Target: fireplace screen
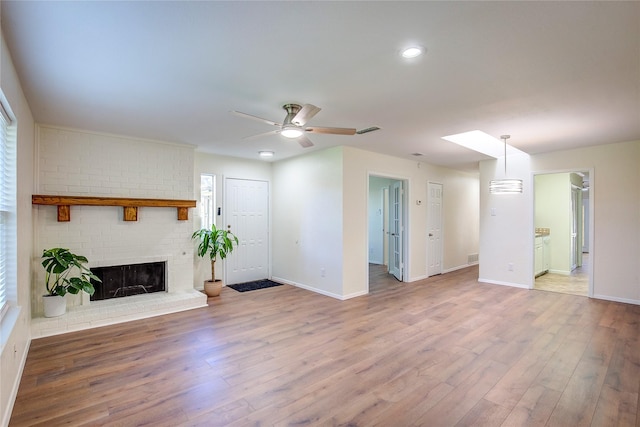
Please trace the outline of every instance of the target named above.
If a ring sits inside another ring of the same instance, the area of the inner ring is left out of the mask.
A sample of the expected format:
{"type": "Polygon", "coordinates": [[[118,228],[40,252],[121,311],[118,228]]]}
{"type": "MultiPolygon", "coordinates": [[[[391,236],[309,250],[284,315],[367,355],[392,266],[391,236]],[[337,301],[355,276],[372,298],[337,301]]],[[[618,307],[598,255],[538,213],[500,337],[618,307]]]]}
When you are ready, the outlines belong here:
{"type": "Polygon", "coordinates": [[[92,281],[96,292],[91,296],[91,300],[101,300],[155,292],[161,292],[166,290],[165,285],[165,262],[146,263],[114,266],[91,268],[91,272],[101,279],[101,283],[92,281]]]}

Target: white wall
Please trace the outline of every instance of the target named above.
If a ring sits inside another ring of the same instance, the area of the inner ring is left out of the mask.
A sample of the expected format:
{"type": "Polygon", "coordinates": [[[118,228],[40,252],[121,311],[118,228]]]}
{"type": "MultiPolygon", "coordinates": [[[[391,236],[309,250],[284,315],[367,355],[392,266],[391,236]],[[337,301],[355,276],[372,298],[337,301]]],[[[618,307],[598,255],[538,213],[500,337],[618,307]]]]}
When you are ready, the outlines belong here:
{"type": "Polygon", "coordinates": [[[30,323],[31,319],[30,298],[32,240],[32,218],[31,197],[34,185],[34,170],[33,166],[34,146],[34,119],[24,95],[3,36],[0,33],[0,88],[15,116],[18,123],[17,144],[17,293],[8,296],[16,302],[0,324],[0,425],[8,425],[12,407],[18,388],[30,341],[30,323]]]}
{"type": "MultiPolygon", "coordinates": [[[[640,140],[536,155],[517,163],[518,174],[526,178],[524,194],[509,196],[489,196],[486,182],[498,174],[495,161],[485,161],[480,163],[481,200],[480,221],[481,230],[480,237],[481,256],[480,275],[483,280],[497,282],[510,282],[517,286],[531,287],[533,279],[533,196],[530,181],[531,174],[567,170],[593,170],[590,180],[590,202],[594,211],[591,258],[593,273],[594,297],[636,304],[640,304],[640,239],[640,170],[640,140]],[[516,261],[515,272],[507,272],[507,261],[516,261]],[[490,207],[496,207],[499,215],[491,217],[490,207]]],[[[512,162],[510,157],[509,163],[511,171],[512,162]]]]}
{"type": "Polygon", "coordinates": [[[508,156],[509,178],[523,179],[523,194],[489,194],[489,181],[495,178],[504,178],[504,158],[480,162],[480,257],[479,280],[484,282],[529,288],[533,280],[533,243],[534,239],[533,220],[533,198],[530,159],[526,153],[508,156]]]}
{"type": "MultiPolygon", "coordinates": [[[[194,146],[143,140],[80,130],[43,126],[39,126],[37,136],[38,181],[35,189],[38,194],[172,199],[193,200],[193,184],[194,146]]],[[[123,208],[108,206],[71,206],[70,222],[57,222],[56,206],[34,206],[35,230],[33,298],[33,313],[42,313],[41,295],[45,292],[43,282],[44,272],[38,263],[42,250],[53,247],[65,247],[88,258],[90,266],[104,266],[167,260],[168,292],[176,292],[193,289],[192,259],[194,247],[191,240],[193,208],[187,221],[178,221],[176,208],[139,207],[136,222],[123,222],[123,208]]],[[[80,305],[84,295],[66,297],[69,305],[80,305]]]]}
{"type": "MultiPolygon", "coordinates": [[[[247,179],[259,181],[268,181],[271,188],[272,167],[271,163],[259,160],[249,160],[205,153],[195,152],[194,179],[194,197],[200,205],[200,174],[207,174],[216,175],[216,207],[222,207],[224,212],[224,182],[225,178],[247,179]]],[[[209,259],[202,259],[194,252],[193,264],[194,274],[194,287],[202,290],[204,282],[210,278],[211,270],[209,259]]],[[[193,226],[195,231],[201,227],[201,217],[199,209],[193,210],[194,218],[193,226]]],[[[224,262],[217,261],[215,270],[217,278],[224,278],[224,262]]],[[[223,227],[222,216],[216,216],[216,226],[223,227]]]]}
{"type": "Polygon", "coordinates": [[[273,249],[272,266],[272,274],[274,278],[327,295],[340,298],[344,295],[343,284],[343,238],[344,228],[350,226],[343,222],[343,151],[341,146],[277,162],[273,166],[272,217],[273,221],[272,245],[273,249]]]}

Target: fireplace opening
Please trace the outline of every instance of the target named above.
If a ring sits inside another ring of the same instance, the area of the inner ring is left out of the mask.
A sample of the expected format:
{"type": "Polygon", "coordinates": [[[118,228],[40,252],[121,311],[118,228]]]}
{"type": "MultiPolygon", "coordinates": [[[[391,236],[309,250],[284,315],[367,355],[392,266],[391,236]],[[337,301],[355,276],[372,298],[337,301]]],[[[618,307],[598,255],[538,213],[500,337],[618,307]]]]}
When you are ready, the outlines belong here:
{"type": "Polygon", "coordinates": [[[124,297],[134,295],[157,292],[162,292],[166,290],[165,284],[166,272],[166,262],[151,262],[145,263],[91,268],[92,273],[101,279],[102,282],[91,281],[96,291],[89,300],[93,301],[124,297]]]}

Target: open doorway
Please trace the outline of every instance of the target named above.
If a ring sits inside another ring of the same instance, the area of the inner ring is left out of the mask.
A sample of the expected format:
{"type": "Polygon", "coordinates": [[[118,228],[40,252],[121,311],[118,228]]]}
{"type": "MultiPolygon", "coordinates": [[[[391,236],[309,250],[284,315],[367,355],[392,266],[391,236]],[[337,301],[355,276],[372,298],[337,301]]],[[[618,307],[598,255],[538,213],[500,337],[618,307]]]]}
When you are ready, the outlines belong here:
{"type": "Polygon", "coordinates": [[[368,253],[369,275],[369,293],[380,279],[386,278],[390,275],[400,282],[404,281],[406,277],[405,265],[406,241],[406,201],[404,196],[407,184],[405,180],[397,178],[370,174],[369,179],[368,204],[368,253]]]}
{"type": "Polygon", "coordinates": [[[591,171],[573,171],[550,173],[542,173],[534,175],[534,225],[535,229],[534,246],[534,289],[587,296],[593,296],[592,273],[593,256],[590,243],[592,198],[590,193],[590,183],[591,171]]]}

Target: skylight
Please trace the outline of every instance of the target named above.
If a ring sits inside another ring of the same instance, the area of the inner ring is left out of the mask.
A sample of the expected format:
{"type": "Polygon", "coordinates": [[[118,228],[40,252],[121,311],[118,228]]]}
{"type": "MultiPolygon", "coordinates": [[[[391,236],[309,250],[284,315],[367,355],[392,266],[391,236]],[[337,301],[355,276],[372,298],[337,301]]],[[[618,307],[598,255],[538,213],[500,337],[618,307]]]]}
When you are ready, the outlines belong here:
{"type": "MultiPolygon", "coordinates": [[[[479,130],[475,130],[467,132],[442,137],[442,139],[452,142],[464,147],[495,158],[503,157],[505,154],[505,143],[498,139],[479,130]]],[[[523,153],[522,151],[507,144],[507,155],[512,154],[523,153]]]]}

